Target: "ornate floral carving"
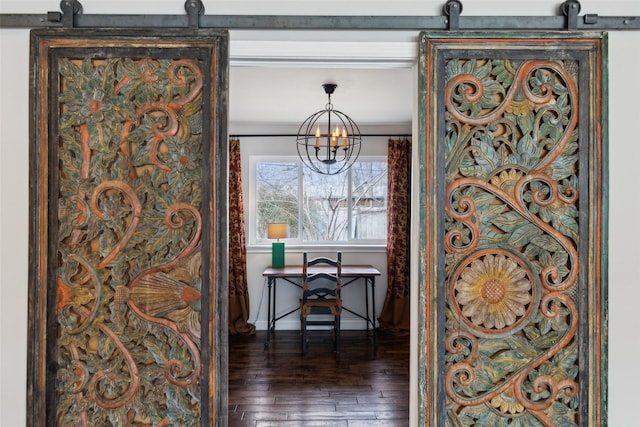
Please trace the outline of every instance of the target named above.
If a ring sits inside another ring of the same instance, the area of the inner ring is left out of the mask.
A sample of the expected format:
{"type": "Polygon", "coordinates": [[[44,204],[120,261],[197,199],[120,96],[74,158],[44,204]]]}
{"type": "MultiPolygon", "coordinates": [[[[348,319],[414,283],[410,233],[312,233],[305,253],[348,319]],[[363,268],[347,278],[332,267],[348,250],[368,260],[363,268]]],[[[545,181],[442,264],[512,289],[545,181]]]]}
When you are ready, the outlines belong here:
{"type": "Polygon", "coordinates": [[[516,320],[525,314],[532,299],[530,292],[532,285],[527,276],[527,271],[510,258],[500,254],[495,255],[487,254],[483,259],[475,258],[464,268],[454,286],[456,293],[454,301],[458,304],[463,315],[471,320],[473,324],[489,329],[501,330],[514,324],[516,320]]]}
{"type": "Polygon", "coordinates": [[[452,59],[446,64],[447,80],[444,93],[446,108],[446,243],[447,300],[446,343],[446,380],[448,425],[481,426],[499,425],[522,426],[576,425],[578,421],[577,307],[575,297],[579,267],[578,252],[578,155],[576,63],[544,60],[452,59]]]}
{"type": "Polygon", "coordinates": [[[60,181],[58,199],[60,264],[57,291],[57,415],[60,425],[199,425],[201,293],[201,255],[199,246],[202,224],[200,211],[202,150],[202,74],[199,62],[189,59],[137,59],[125,57],[102,59],[60,58],[58,69],[61,83],[59,128],[60,144],[58,152],[60,181]]]}

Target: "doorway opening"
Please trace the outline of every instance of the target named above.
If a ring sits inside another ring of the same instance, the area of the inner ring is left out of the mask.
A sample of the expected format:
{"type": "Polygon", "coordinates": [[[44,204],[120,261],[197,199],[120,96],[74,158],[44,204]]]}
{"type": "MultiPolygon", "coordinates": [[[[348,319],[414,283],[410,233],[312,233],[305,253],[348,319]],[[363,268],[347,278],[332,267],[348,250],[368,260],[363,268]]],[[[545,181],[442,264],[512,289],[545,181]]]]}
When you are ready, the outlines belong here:
{"type": "MultiPolygon", "coordinates": [[[[286,34],[270,34],[274,40],[263,42],[250,53],[248,36],[232,32],[229,89],[229,134],[295,134],[303,120],[326,101],[320,88],[322,83],[330,81],[339,85],[339,94],[333,101],[357,121],[362,133],[371,133],[383,135],[411,134],[413,130],[417,81],[415,66],[416,50],[416,34],[395,34],[383,33],[372,39],[370,34],[349,34],[350,42],[337,42],[335,32],[325,34],[323,41],[305,34],[298,40],[292,31],[286,34]]],[[[261,346],[265,336],[267,309],[266,283],[262,277],[262,270],[271,263],[270,245],[259,246],[249,237],[247,243],[247,274],[251,305],[249,321],[257,326],[257,337],[247,340],[246,346],[254,345],[256,355],[242,360],[259,365],[254,369],[261,369],[279,353],[272,348],[266,352],[261,346]]],[[[246,191],[250,186],[252,169],[251,157],[268,154],[295,155],[295,138],[266,137],[241,140],[243,187],[246,191]]],[[[375,264],[384,276],[377,281],[377,317],[380,313],[386,292],[386,248],[346,248],[351,263],[375,264]]],[[[294,314],[278,322],[278,341],[281,348],[292,343],[291,333],[297,337],[298,317],[294,314]]],[[[377,137],[370,140],[369,154],[386,153],[387,137],[377,137]]],[[[287,264],[302,258],[303,246],[287,245],[287,264]]],[[[252,201],[253,194],[248,190],[244,199],[248,238],[250,234],[250,210],[255,208],[252,201]]],[[[230,336],[229,370],[233,371],[236,358],[233,353],[236,342],[230,336]]],[[[279,298],[289,304],[298,304],[294,294],[280,293],[279,298]]],[[[318,252],[336,250],[330,245],[312,248],[318,252]]],[[[416,341],[416,321],[412,326],[412,342],[416,341]]],[[[230,401],[229,420],[238,415],[233,413],[230,401]]],[[[410,359],[415,366],[417,357],[414,351],[410,359]]],[[[363,139],[363,148],[368,143],[363,139]]],[[[230,397],[234,390],[229,390],[230,397]]]]}

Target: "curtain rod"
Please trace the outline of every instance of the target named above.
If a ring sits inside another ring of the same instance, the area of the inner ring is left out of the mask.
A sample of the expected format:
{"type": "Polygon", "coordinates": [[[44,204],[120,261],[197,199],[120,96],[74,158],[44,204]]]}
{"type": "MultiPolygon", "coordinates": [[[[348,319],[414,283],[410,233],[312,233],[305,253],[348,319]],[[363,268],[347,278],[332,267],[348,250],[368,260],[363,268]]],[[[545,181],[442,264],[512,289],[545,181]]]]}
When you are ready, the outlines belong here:
{"type": "Polygon", "coordinates": [[[578,16],[581,6],[578,0],[566,0],[559,6],[559,12],[563,15],[553,16],[460,16],[463,8],[461,0],[448,0],[443,7],[443,16],[329,16],[283,15],[204,15],[204,6],[201,0],[187,0],[184,5],[187,15],[82,15],[82,6],[78,0],[62,0],[60,4],[62,12],[48,12],[44,14],[0,14],[0,28],[34,28],[38,27],[53,28],[57,27],[74,28],[191,28],[286,30],[515,30],[568,30],[572,31],[583,30],[593,31],[602,30],[640,30],[640,16],[605,17],[594,14],[578,16]]]}
{"type": "MultiPolygon", "coordinates": [[[[274,137],[289,137],[294,138],[298,136],[297,134],[233,134],[228,136],[230,139],[237,138],[251,138],[274,137]]],[[[402,134],[387,133],[383,134],[360,134],[361,137],[412,137],[412,134],[402,134]]]]}

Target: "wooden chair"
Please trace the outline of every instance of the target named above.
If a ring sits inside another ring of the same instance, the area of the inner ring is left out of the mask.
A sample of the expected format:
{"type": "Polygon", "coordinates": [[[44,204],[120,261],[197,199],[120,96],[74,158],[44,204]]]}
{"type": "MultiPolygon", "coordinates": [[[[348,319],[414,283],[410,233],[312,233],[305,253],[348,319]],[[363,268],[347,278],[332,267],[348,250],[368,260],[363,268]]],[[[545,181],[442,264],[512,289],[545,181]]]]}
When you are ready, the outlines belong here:
{"type": "Polygon", "coordinates": [[[340,319],[342,308],[342,302],[340,294],[342,283],[342,270],[341,255],[339,251],[335,260],[324,257],[320,257],[309,260],[306,251],[303,255],[303,270],[302,297],[300,302],[302,345],[303,352],[307,351],[308,326],[327,325],[333,326],[335,351],[340,353],[340,319]],[[314,273],[309,273],[309,267],[316,266],[314,273]],[[323,315],[322,319],[317,319],[315,315],[323,315]],[[333,319],[327,319],[327,315],[332,315],[333,319]]]}

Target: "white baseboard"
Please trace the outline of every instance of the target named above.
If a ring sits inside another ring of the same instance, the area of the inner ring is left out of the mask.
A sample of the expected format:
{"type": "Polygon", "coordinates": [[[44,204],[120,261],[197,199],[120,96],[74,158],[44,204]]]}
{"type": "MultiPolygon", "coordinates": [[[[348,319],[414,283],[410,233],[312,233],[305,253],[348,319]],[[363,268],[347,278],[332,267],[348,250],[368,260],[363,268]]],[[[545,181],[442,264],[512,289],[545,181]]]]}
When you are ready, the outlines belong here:
{"type": "MultiPolygon", "coordinates": [[[[356,319],[343,319],[341,323],[341,330],[366,330],[366,323],[364,320],[356,319]]],[[[276,322],[276,330],[300,330],[300,321],[295,319],[282,319],[276,322]]],[[[257,330],[262,331],[267,329],[267,324],[266,320],[254,322],[257,330]]]]}

